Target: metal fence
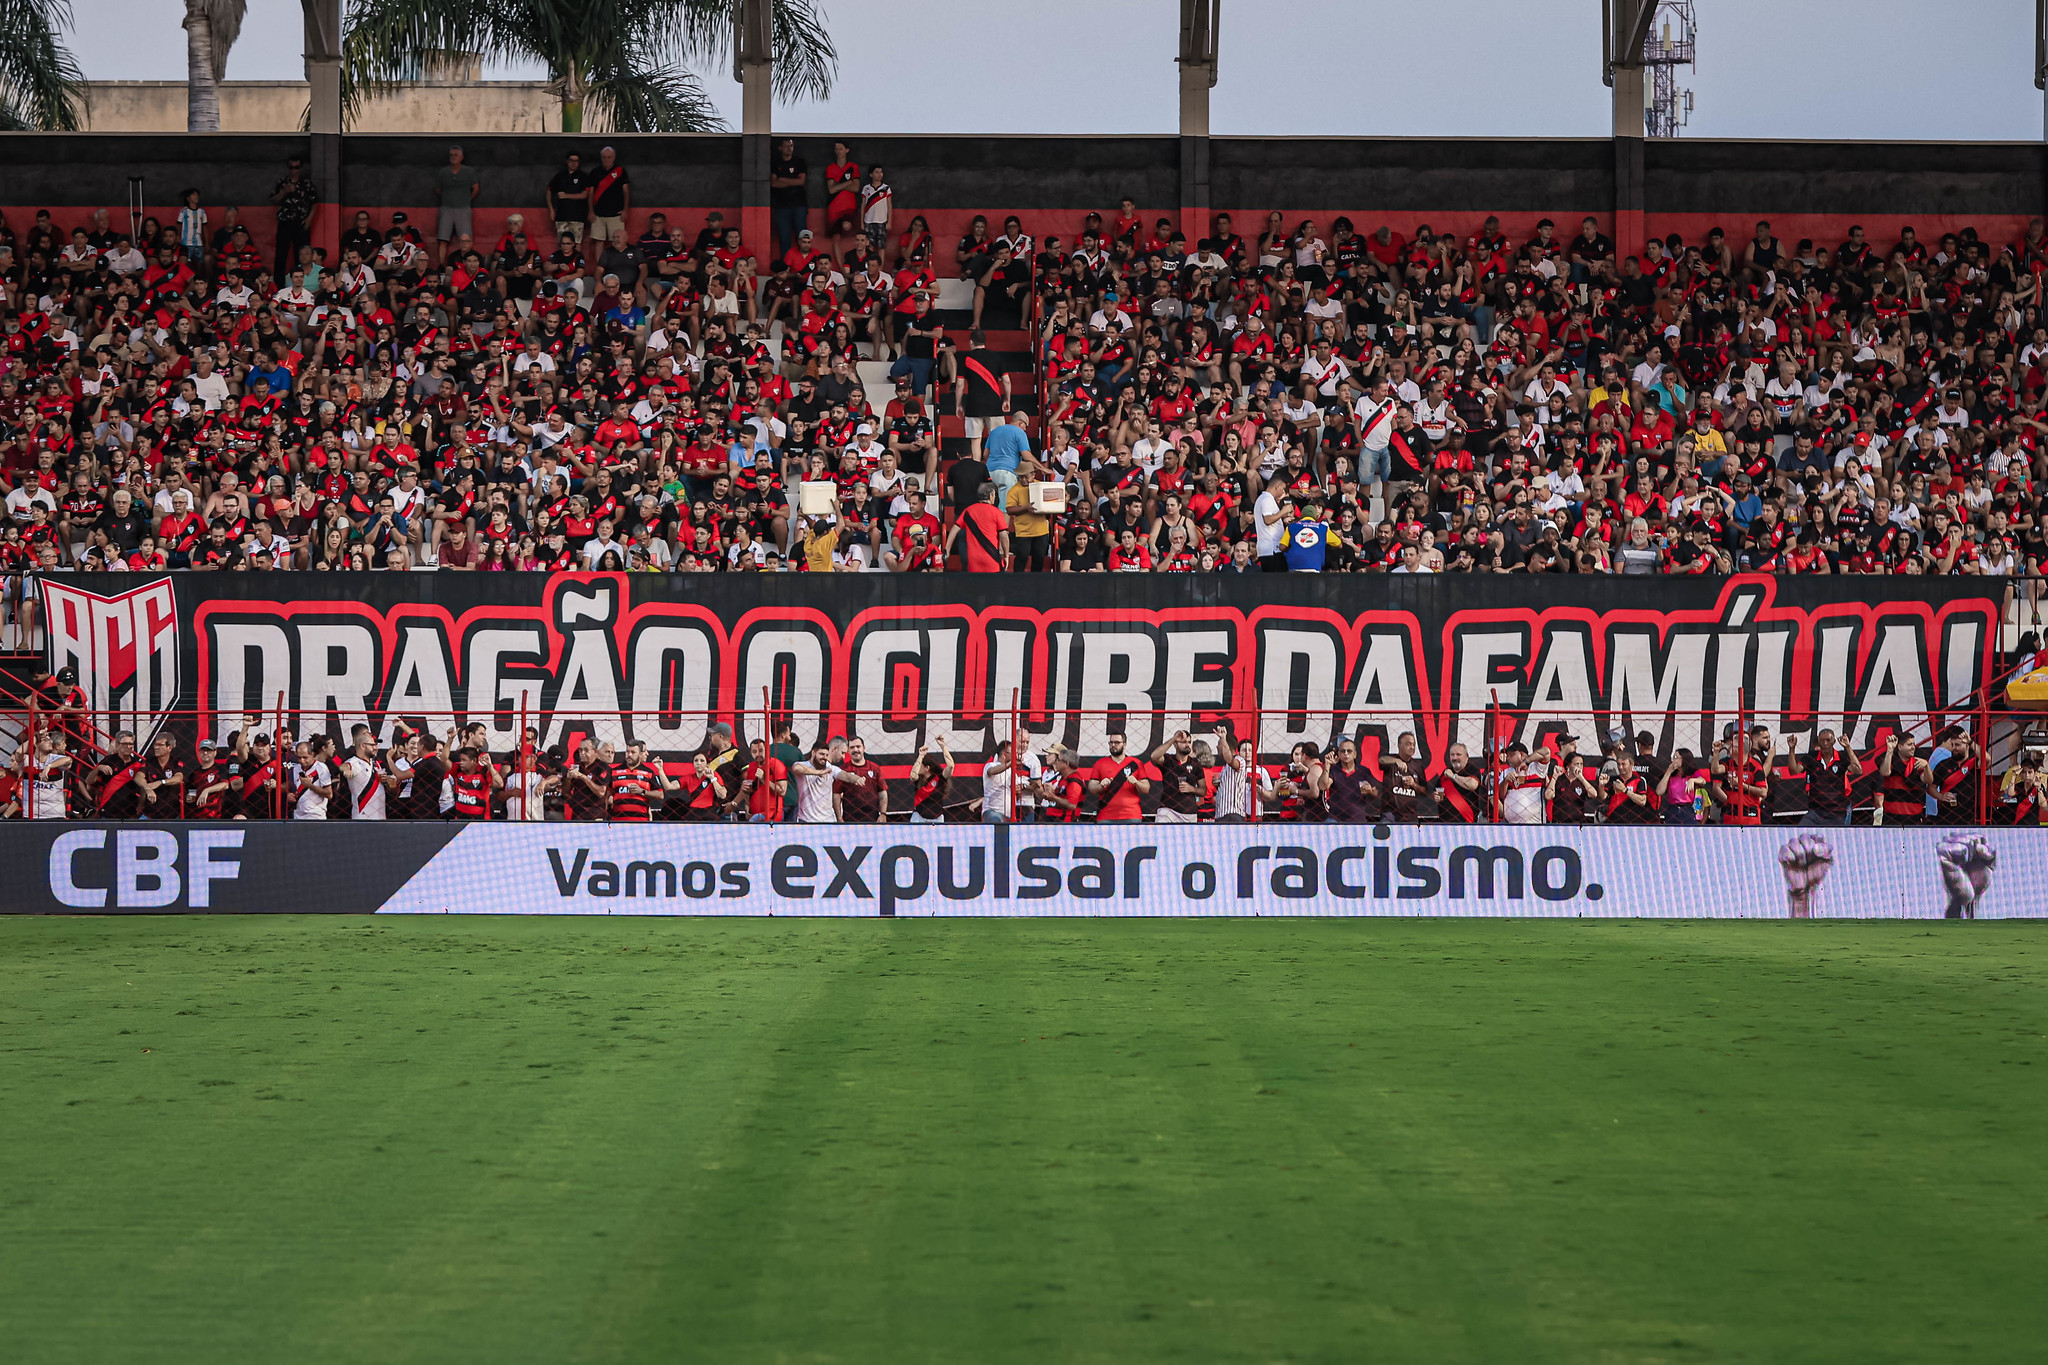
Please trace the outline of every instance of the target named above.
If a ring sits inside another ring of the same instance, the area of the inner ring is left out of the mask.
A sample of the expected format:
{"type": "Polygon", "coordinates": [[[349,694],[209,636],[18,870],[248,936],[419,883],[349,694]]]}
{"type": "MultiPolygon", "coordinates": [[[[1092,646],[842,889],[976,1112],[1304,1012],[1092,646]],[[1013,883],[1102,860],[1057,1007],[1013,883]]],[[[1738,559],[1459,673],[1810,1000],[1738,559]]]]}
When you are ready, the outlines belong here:
{"type": "MultiPolygon", "coordinates": [[[[640,761],[688,787],[702,754],[744,770],[756,740],[773,760],[808,762],[821,743],[831,764],[873,770],[882,788],[878,816],[905,819],[917,804],[946,819],[1195,819],[1507,822],[1798,822],[1818,813],[1903,818],[1908,788],[1928,802],[1928,818],[1971,824],[2030,812],[2048,794],[2038,765],[2048,744],[2048,714],[2009,710],[1988,686],[1965,703],[1936,711],[1798,713],[1756,709],[1632,711],[1533,709],[1505,705],[1419,711],[1245,708],[1161,710],[1104,709],[940,711],[917,709],[786,711],[767,704],[710,711],[529,710],[401,715],[292,710],[281,696],[262,712],[96,713],[43,691],[0,708],[0,754],[6,754],[11,814],[32,815],[27,789],[47,767],[61,770],[69,812],[173,819],[189,815],[186,786],[160,801],[109,800],[109,783],[159,756],[193,771],[203,742],[245,782],[259,767],[258,785],[234,807],[246,818],[282,818],[293,804],[300,745],[325,735],[344,756],[366,726],[382,772],[415,734],[421,756],[442,762],[471,747],[514,789],[584,763],[640,761]],[[1648,799],[1614,798],[1640,778],[1648,799]],[[926,782],[943,772],[943,791],[934,799],[926,782]],[[1840,785],[1839,801],[1820,796],[1827,784],[1840,785]],[[1364,785],[1340,792],[1339,777],[1364,785]]],[[[745,818],[759,807],[730,785],[713,809],[658,799],[654,818],[745,818]]],[[[568,815],[605,814],[570,800],[568,815]]],[[[500,793],[485,816],[504,812],[500,793]]]]}

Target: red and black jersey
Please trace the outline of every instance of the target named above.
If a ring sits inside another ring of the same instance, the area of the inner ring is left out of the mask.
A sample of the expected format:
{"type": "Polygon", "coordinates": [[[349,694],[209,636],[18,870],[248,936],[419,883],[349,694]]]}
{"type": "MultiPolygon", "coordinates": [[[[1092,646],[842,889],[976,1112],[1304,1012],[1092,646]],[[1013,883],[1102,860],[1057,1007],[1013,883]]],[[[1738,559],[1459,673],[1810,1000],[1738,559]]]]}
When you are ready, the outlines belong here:
{"type": "Polygon", "coordinates": [[[1924,786],[1917,780],[1918,762],[1914,760],[1902,763],[1895,761],[1890,775],[1881,775],[1879,779],[1879,791],[1885,822],[1890,823],[1910,821],[1924,815],[1926,795],[1924,786]]]}
{"type": "Polygon", "coordinates": [[[491,774],[480,766],[475,772],[465,773],[459,767],[450,771],[448,775],[452,787],[453,803],[451,814],[454,819],[489,819],[491,774]]]}
{"type": "Polygon", "coordinates": [[[134,819],[140,814],[143,802],[142,790],[137,780],[148,763],[144,755],[132,755],[125,759],[110,754],[105,763],[111,770],[100,788],[97,803],[100,814],[107,819],[134,819]]]}
{"type": "MultiPolygon", "coordinates": [[[[935,771],[920,768],[913,792],[912,811],[924,819],[935,820],[942,818],[946,798],[950,785],[950,778],[942,769],[935,771]]],[[[1047,813],[1057,819],[1065,819],[1065,813],[1054,808],[1047,813]]]]}
{"type": "Polygon", "coordinates": [[[611,768],[608,780],[611,818],[622,821],[645,822],[651,820],[651,799],[659,784],[654,775],[643,765],[617,764],[611,768]]]}
{"type": "Polygon", "coordinates": [[[1936,818],[1946,823],[1977,823],[1980,764],[1966,753],[1952,752],[1932,769],[1932,785],[1938,801],[1936,818]]]}
{"type": "Polygon", "coordinates": [[[1624,779],[1617,774],[1610,781],[1611,785],[1605,801],[1606,821],[1611,824],[1648,824],[1652,817],[1652,806],[1646,801],[1640,804],[1630,798],[1634,795],[1650,796],[1648,780],[1639,770],[1624,779]]]}
{"type": "Polygon", "coordinates": [[[1724,790],[1728,801],[1722,818],[1725,825],[1755,826],[1761,823],[1761,798],[1742,790],[1746,786],[1764,785],[1765,771],[1752,755],[1739,755],[1727,766],[1724,790]]]}

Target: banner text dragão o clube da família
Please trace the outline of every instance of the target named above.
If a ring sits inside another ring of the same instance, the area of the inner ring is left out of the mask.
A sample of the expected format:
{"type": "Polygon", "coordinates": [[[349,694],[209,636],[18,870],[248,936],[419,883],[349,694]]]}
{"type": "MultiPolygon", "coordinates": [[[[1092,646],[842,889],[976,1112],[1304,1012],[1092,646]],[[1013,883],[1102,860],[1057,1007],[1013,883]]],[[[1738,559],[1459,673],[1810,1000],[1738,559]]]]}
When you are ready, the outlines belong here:
{"type": "Polygon", "coordinates": [[[891,775],[943,738],[972,780],[1016,713],[1039,747],[1060,740],[1095,758],[1112,718],[1141,752],[1179,725],[1230,724],[1274,756],[1299,741],[1353,735],[1368,753],[1412,734],[1431,772],[1455,743],[1479,749],[1490,703],[1527,710],[1515,722],[1525,743],[1563,729],[1590,748],[1617,723],[1700,754],[1728,721],[1748,715],[1794,737],[1831,725],[1861,749],[1898,717],[1966,705],[1989,675],[2002,581],[1982,578],[1699,578],[1080,575],[362,575],[66,575],[43,580],[52,667],[75,666],[93,708],[147,744],[162,727],[217,739],[282,705],[301,734],[368,723],[387,741],[397,720],[484,723],[494,751],[510,751],[523,715],[551,746],[583,738],[645,741],[656,758],[685,759],[717,719],[758,735],[764,711],[794,718],[800,738],[856,733],[891,775]]]}

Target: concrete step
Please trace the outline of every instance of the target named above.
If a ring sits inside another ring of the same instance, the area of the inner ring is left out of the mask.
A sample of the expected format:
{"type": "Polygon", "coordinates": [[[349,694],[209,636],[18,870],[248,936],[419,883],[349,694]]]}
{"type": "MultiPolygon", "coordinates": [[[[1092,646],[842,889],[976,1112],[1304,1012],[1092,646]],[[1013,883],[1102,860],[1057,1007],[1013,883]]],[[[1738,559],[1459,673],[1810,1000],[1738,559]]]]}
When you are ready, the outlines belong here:
{"type": "Polygon", "coordinates": [[[879,411],[893,393],[893,382],[887,377],[891,362],[879,360],[861,360],[856,367],[857,374],[867,395],[869,403],[879,411]]]}
{"type": "Polygon", "coordinates": [[[957,278],[938,278],[937,310],[972,310],[975,284],[972,280],[957,278]]]}

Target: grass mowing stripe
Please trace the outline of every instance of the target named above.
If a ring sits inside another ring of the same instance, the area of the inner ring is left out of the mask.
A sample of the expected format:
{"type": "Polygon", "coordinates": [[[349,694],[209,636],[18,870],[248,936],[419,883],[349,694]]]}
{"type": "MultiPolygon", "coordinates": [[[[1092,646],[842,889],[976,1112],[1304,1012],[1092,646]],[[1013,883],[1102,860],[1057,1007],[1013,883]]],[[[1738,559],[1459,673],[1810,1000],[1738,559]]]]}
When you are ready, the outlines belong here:
{"type": "Polygon", "coordinates": [[[0,921],[0,1135],[11,1187],[0,1203],[0,1337],[22,1361],[160,1360],[1274,1361],[2033,1360],[2048,1322],[2048,1182],[2035,1153],[2048,1106],[2048,964],[2034,926],[1549,923],[425,921],[185,920],[0,921]]]}

